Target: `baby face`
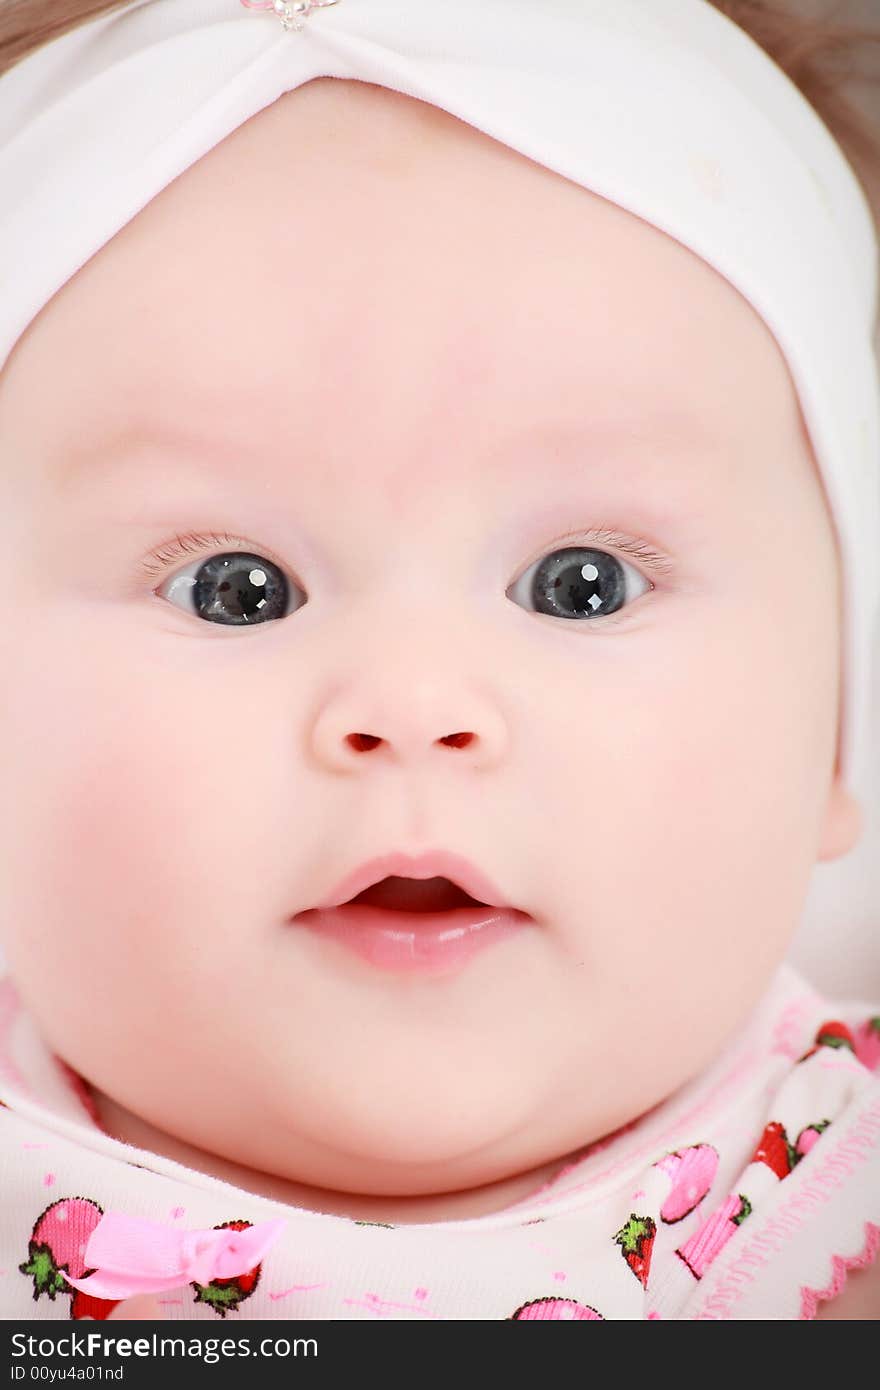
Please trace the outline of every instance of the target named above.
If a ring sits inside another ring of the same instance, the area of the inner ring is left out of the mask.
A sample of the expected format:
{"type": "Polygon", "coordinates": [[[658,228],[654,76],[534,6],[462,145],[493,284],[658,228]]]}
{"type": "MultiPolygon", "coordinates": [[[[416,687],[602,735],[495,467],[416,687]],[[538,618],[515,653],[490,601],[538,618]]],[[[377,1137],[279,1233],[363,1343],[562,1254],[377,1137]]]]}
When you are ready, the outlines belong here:
{"type": "Polygon", "coordinates": [[[18,344],[0,388],[0,525],[8,582],[3,624],[1,908],[7,964],[50,1044],[104,1095],[161,1132],[266,1173],[345,1192],[423,1194],[496,1183],[568,1152],[646,1111],[710,1062],[758,999],[797,926],[814,861],[846,852],[858,835],[858,811],[837,778],[839,595],[834,539],[788,371],[768,328],[723,277],[658,230],[438,110],[382,88],[326,79],[289,94],[234,133],[158,197],[60,291],[18,344]],[[429,970],[394,970],[307,926],[300,917],[373,856],[433,850],[466,856],[524,916],[484,949],[429,970]],[[214,560],[255,555],[269,603],[231,601],[214,560]]]}

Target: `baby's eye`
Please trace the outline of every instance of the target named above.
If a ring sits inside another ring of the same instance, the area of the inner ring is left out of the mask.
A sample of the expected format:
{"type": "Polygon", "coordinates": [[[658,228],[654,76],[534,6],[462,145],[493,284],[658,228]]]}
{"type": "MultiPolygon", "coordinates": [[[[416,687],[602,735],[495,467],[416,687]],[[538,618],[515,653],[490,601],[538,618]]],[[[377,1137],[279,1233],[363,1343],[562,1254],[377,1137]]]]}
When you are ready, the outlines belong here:
{"type": "Polygon", "coordinates": [[[287,616],[290,606],[290,585],[283,571],[266,557],[247,551],[226,551],[198,562],[175,574],[160,593],[174,602],[180,599],[184,608],[196,616],[210,622],[229,626],[254,625],[287,616]]]}
{"type": "Polygon", "coordinates": [[[627,594],[625,570],[631,568],[613,555],[604,551],[583,545],[565,547],[551,551],[527,570],[506,593],[520,603],[526,595],[538,612],[565,619],[589,619],[610,616],[624,607],[627,594]]]}
{"type": "MultiPolygon", "coordinates": [[[[185,570],[179,571],[156,592],[203,620],[223,626],[250,626],[286,617],[291,611],[291,587],[305,596],[299,585],[290,581],[279,563],[244,548],[223,550],[191,563],[185,570]]],[[[626,570],[632,568],[609,552],[584,543],[553,549],[535,563],[506,591],[508,596],[521,603],[525,598],[539,613],[569,619],[605,619],[610,622],[627,604],[626,570]]],[[[178,537],[165,548],[155,551],[143,565],[147,573],[156,574],[167,570],[172,560],[186,553],[201,552],[235,538],[191,533],[186,538],[178,537]]],[[[636,552],[648,563],[664,570],[669,563],[646,547],[622,540],[618,543],[636,552]]]]}

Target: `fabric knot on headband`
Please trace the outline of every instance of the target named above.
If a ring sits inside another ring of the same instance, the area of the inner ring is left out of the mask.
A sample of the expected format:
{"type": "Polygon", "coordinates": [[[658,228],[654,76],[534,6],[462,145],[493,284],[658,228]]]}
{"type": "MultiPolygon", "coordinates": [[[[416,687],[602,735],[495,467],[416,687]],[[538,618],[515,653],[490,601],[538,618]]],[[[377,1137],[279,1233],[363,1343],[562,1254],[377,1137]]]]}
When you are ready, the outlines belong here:
{"type": "Polygon", "coordinates": [[[167,1291],[188,1283],[207,1285],[216,1279],[230,1279],[253,1271],[288,1224],[282,1217],[240,1229],[233,1227],[185,1230],[108,1210],[93,1230],[83,1252],[84,1265],[93,1271],[85,1278],[74,1279],[64,1270],[64,1278],[73,1288],[102,1299],[122,1299],[134,1294],[167,1291]]]}
{"type": "Polygon", "coordinates": [[[302,31],[305,21],[314,10],[336,4],[339,0],[239,0],[245,8],[256,10],[271,10],[278,16],[284,30],[302,31]]]}

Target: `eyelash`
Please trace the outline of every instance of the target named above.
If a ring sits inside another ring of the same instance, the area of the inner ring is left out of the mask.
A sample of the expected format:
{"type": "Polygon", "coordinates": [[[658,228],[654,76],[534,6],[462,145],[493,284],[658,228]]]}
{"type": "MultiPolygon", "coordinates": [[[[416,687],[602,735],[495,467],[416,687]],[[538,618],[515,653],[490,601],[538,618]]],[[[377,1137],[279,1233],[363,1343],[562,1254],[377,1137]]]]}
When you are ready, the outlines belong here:
{"type": "Polygon", "coordinates": [[[145,573],[155,576],[161,576],[175,560],[181,558],[186,554],[198,555],[209,549],[216,548],[245,549],[249,544],[240,538],[226,534],[189,532],[183,536],[178,535],[154,550],[141,562],[145,573]]]}
{"type": "MultiPolygon", "coordinates": [[[[141,563],[145,573],[155,577],[161,577],[175,561],[187,555],[197,556],[209,550],[236,549],[250,549],[269,558],[282,570],[286,567],[264,547],[257,547],[242,538],[223,533],[201,533],[193,531],[173,538],[149,553],[141,563]]],[[[657,574],[668,574],[674,567],[671,558],[639,540],[609,528],[594,528],[585,530],[579,527],[555,537],[536,552],[525,567],[526,570],[547,552],[574,539],[585,545],[603,544],[610,546],[642,564],[657,574]]],[[[602,626],[606,627],[629,616],[627,607],[602,619],[602,626]]]]}
{"type": "Polygon", "coordinates": [[[590,528],[577,527],[554,538],[535,552],[525,567],[527,569],[538,559],[549,551],[570,541],[575,540],[586,546],[605,544],[644,564],[647,568],[659,574],[669,574],[674,567],[673,562],[669,556],[653,549],[645,543],[623,533],[617,532],[609,528],[590,528]]]}

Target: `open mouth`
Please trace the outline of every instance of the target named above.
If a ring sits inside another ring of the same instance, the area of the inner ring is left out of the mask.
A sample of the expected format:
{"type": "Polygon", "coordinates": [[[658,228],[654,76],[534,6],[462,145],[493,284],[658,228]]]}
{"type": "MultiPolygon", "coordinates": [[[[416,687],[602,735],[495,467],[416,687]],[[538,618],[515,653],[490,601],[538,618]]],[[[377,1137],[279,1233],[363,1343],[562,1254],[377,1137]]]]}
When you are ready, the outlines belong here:
{"type": "Polygon", "coordinates": [[[444,876],[425,879],[414,879],[392,875],[384,878],[350,899],[346,905],[355,904],[377,907],[389,911],[432,913],[452,910],[466,906],[486,906],[444,876]]]}
{"type": "Polygon", "coordinates": [[[488,904],[476,898],[448,877],[414,878],[388,874],[347,900],[298,913],[294,920],[297,926],[332,940],[379,969],[395,973],[450,974],[464,968],[476,953],[505,941],[531,923],[529,914],[513,908],[488,904]]]}

